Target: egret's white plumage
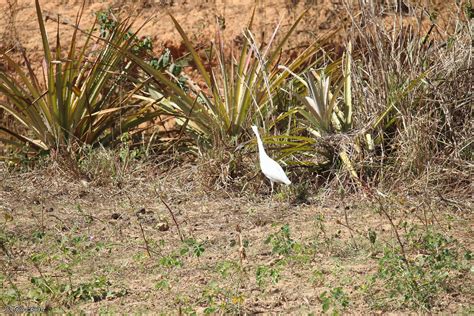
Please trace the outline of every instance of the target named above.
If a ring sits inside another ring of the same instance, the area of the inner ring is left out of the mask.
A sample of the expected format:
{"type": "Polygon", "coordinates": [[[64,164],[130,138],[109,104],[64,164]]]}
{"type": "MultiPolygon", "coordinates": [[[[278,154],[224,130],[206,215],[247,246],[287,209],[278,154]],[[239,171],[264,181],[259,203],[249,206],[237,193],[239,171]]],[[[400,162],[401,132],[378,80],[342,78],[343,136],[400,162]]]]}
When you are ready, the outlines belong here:
{"type": "Polygon", "coordinates": [[[259,134],[257,126],[252,126],[252,129],[256,136],[258,145],[260,166],[263,173],[271,182],[271,190],[273,194],[273,186],[274,182],[283,183],[287,185],[291,184],[291,182],[286,175],[284,171],[280,165],[266,154],[262,141],[259,134]]]}

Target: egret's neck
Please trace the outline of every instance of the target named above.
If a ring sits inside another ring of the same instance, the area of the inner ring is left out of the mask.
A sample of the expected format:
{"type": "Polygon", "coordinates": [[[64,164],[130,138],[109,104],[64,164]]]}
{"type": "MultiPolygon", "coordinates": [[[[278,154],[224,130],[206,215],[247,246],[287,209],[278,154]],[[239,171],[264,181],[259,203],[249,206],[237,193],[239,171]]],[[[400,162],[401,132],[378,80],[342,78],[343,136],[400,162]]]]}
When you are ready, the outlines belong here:
{"type": "Polygon", "coordinates": [[[264,148],[263,143],[261,139],[259,134],[257,133],[256,132],[257,142],[259,151],[259,155],[260,161],[263,157],[267,157],[267,155],[264,148]]]}

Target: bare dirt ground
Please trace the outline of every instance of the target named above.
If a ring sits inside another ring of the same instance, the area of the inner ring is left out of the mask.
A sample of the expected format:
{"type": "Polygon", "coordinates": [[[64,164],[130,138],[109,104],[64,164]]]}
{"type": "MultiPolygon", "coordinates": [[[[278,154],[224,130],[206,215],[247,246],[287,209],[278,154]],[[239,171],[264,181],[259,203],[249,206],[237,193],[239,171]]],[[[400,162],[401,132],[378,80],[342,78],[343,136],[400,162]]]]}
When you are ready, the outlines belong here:
{"type": "MultiPolygon", "coordinates": [[[[118,17],[131,16],[137,28],[148,20],[139,35],[150,36],[158,50],[163,46],[180,48],[179,34],[175,29],[168,14],[172,14],[182,25],[196,44],[207,43],[214,38],[216,28],[219,24],[217,20],[225,24],[225,31],[226,40],[230,42],[238,39],[243,28],[249,21],[255,6],[255,20],[253,25],[258,41],[263,42],[269,40],[277,24],[281,23],[282,30],[287,29],[304,10],[309,10],[308,18],[300,25],[298,33],[290,42],[290,46],[304,45],[309,39],[339,30],[339,35],[333,38],[333,42],[339,41],[345,28],[350,24],[346,12],[347,6],[340,1],[328,0],[320,1],[316,4],[308,5],[299,1],[295,2],[281,1],[263,2],[255,5],[253,1],[240,1],[236,2],[220,1],[172,1],[172,3],[156,1],[112,1],[108,2],[98,1],[88,1],[80,25],[85,29],[90,28],[93,23],[98,12],[110,9],[118,17]]],[[[4,45],[11,45],[18,41],[31,53],[41,49],[41,40],[37,24],[34,2],[19,0],[0,0],[1,15],[0,20],[0,27],[3,31],[4,45]]],[[[69,25],[74,23],[76,14],[80,7],[81,1],[43,1],[42,8],[46,17],[49,21],[47,25],[50,36],[54,38],[57,26],[54,20],[58,19],[62,24],[69,25]]],[[[68,35],[72,34],[72,28],[62,25],[61,36],[67,41],[68,35]]]]}
{"type": "MultiPolygon", "coordinates": [[[[310,192],[306,204],[293,203],[295,193],[283,190],[272,198],[268,194],[266,183],[256,180],[260,187],[257,192],[237,195],[221,190],[210,191],[194,180],[198,172],[197,166],[185,166],[163,174],[155,167],[140,165],[119,180],[102,185],[93,182],[86,186],[56,166],[23,173],[1,171],[0,204],[5,219],[2,226],[4,289],[8,288],[12,295],[19,291],[21,305],[46,307],[55,311],[133,313],[157,311],[165,313],[217,312],[224,313],[321,313],[327,292],[329,305],[329,311],[357,313],[383,312],[386,307],[369,298],[387,285],[370,286],[370,276],[376,273],[381,259],[388,250],[397,246],[390,221],[380,213],[378,205],[365,196],[343,200],[322,192],[310,192]],[[167,203],[176,219],[185,242],[181,241],[178,231],[170,212],[160,200],[160,194],[167,203]],[[47,283],[38,285],[32,279],[44,277],[47,283]],[[247,256],[240,262],[241,246],[247,256]],[[288,236],[281,233],[286,224],[289,229],[288,236]],[[368,235],[376,233],[376,240],[372,243],[368,235]],[[240,238],[236,228],[237,224],[241,229],[240,238]]],[[[414,197],[403,202],[406,208],[391,213],[406,246],[411,243],[408,231],[417,227],[422,231],[434,228],[455,241],[462,251],[473,250],[472,205],[454,204],[438,199],[427,201],[414,197]]],[[[472,273],[454,278],[450,294],[438,298],[433,310],[451,314],[472,311],[472,294],[472,273]]]]}
{"type": "MultiPolygon", "coordinates": [[[[140,33],[141,36],[150,36],[158,54],[163,46],[180,50],[181,44],[180,38],[168,14],[173,14],[196,45],[209,42],[214,39],[216,28],[220,25],[225,24],[225,40],[230,43],[239,41],[242,30],[247,24],[255,7],[255,16],[253,28],[258,42],[264,43],[270,39],[278,23],[282,31],[289,28],[296,19],[306,10],[305,18],[299,25],[295,36],[290,39],[288,47],[301,47],[319,38],[332,34],[329,43],[333,45],[342,44],[351,22],[348,12],[355,13],[359,5],[358,1],[323,0],[319,1],[292,1],[284,0],[255,2],[250,0],[240,1],[128,1],[124,0],[108,1],[87,1],[81,23],[83,29],[91,28],[98,12],[110,10],[118,17],[131,17],[137,28],[147,21],[140,33]]],[[[0,33],[2,37],[0,44],[0,51],[13,47],[20,42],[28,53],[33,55],[41,49],[41,38],[38,30],[34,2],[27,0],[0,0],[0,33]]],[[[58,18],[61,24],[61,37],[65,43],[72,33],[72,25],[83,1],[41,1],[45,17],[47,21],[46,26],[51,39],[55,38],[58,18]]],[[[454,5],[444,1],[412,2],[420,6],[426,5],[428,12],[437,12],[439,27],[443,29],[452,22],[450,18],[454,13],[454,5]]],[[[386,11],[387,20],[396,13],[394,1],[386,1],[378,5],[386,11]]],[[[426,16],[422,16],[421,20],[429,20],[426,16]]]]}

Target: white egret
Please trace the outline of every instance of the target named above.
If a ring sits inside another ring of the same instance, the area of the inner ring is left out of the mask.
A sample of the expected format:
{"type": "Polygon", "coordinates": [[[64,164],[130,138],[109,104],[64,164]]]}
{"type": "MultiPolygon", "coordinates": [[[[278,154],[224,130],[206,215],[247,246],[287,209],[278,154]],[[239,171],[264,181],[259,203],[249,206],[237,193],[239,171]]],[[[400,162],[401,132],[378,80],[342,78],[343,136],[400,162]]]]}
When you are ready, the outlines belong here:
{"type": "Polygon", "coordinates": [[[257,126],[252,126],[252,129],[256,136],[258,145],[260,167],[264,175],[270,180],[271,186],[271,193],[273,193],[274,182],[283,183],[287,185],[291,184],[291,181],[289,180],[281,166],[275,161],[267,155],[263,146],[263,143],[260,137],[257,126]]]}

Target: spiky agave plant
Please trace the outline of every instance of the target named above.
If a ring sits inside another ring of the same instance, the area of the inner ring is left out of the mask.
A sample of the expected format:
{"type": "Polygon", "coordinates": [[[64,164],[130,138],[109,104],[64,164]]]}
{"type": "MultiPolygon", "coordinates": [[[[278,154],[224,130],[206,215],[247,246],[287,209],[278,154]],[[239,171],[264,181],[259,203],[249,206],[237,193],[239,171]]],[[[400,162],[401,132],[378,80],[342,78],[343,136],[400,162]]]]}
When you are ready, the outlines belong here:
{"type": "MultiPolygon", "coordinates": [[[[217,66],[213,67],[211,62],[207,63],[196,50],[183,29],[175,18],[171,17],[187,48],[202,80],[204,88],[194,85],[189,85],[189,91],[184,91],[177,80],[151,66],[138,58],[131,56],[133,60],[141,66],[143,70],[153,77],[156,83],[150,90],[151,98],[158,99],[167,98],[161,102],[164,109],[177,118],[177,122],[204,145],[211,146],[221,142],[227,144],[240,138],[245,130],[249,130],[252,121],[261,120],[266,124],[276,107],[272,105],[274,99],[284,85],[286,80],[291,74],[287,71],[280,71],[276,64],[280,61],[281,51],[303,16],[302,14],[278,43],[275,39],[278,29],[277,27],[268,45],[260,51],[250,31],[253,19],[253,15],[243,35],[243,42],[237,54],[226,55],[222,38],[218,32],[216,43],[211,48],[208,57],[210,61],[214,61],[217,66]],[[211,64],[210,69],[204,65],[211,64]]],[[[309,63],[319,48],[313,44],[286,65],[288,69],[295,71],[309,63]]]]}
{"type": "Polygon", "coordinates": [[[131,104],[132,97],[141,85],[119,96],[116,91],[126,76],[127,64],[124,56],[121,51],[130,49],[133,37],[129,36],[130,25],[125,22],[117,27],[104,38],[97,38],[92,35],[94,27],[86,35],[85,43],[81,49],[77,49],[77,39],[83,6],[77,14],[75,27],[68,50],[64,53],[60,42],[59,23],[56,35],[56,46],[53,50],[49,43],[39,1],[35,0],[36,10],[42,40],[44,59],[42,77],[36,74],[31,63],[23,51],[23,56],[27,69],[23,70],[20,64],[6,54],[0,55],[14,71],[10,73],[0,71],[0,92],[6,96],[7,101],[0,103],[0,107],[12,116],[22,127],[20,132],[0,125],[0,140],[17,147],[27,145],[36,152],[44,150],[67,148],[74,143],[83,144],[106,144],[137,125],[156,116],[158,111],[152,109],[150,104],[144,106],[131,104]]]}
{"type": "MultiPolygon", "coordinates": [[[[341,59],[335,61],[319,71],[312,70],[307,73],[304,80],[296,76],[298,82],[302,83],[306,92],[305,97],[297,95],[304,107],[298,111],[306,119],[300,122],[314,136],[319,148],[318,153],[326,158],[327,163],[338,160],[345,166],[352,178],[358,183],[360,178],[355,167],[354,158],[358,156],[351,153],[358,153],[360,159],[365,153],[373,151],[376,144],[380,143],[385,131],[389,129],[396,119],[392,114],[394,107],[394,103],[389,103],[383,113],[373,118],[373,122],[365,127],[358,130],[353,130],[352,83],[351,69],[352,65],[352,47],[350,42],[347,49],[341,59]],[[378,130],[382,131],[374,140],[372,134],[378,130]]],[[[424,78],[425,73],[411,81],[398,95],[409,93],[424,78]]]]}
{"type": "Polygon", "coordinates": [[[307,90],[307,95],[303,98],[299,98],[306,107],[299,111],[307,120],[313,133],[317,136],[327,135],[336,132],[347,132],[352,126],[352,103],[351,80],[351,45],[349,44],[348,49],[342,59],[336,61],[319,72],[313,69],[304,75],[306,79],[303,83],[307,90]],[[336,78],[335,85],[330,81],[334,78],[336,78]],[[339,70],[341,73],[334,73],[339,70]]]}
{"type": "Polygon", "coordinates": [[[341,59],[337,60],[319,71],[311,69],[304,75],[305,79],[295,74],[295,80],[302,84],[305,95],[296,94],[296,96],[304,106],[297,111],[305,118],[300,122],[315,138],[315,143],[319,145],[318,154],[322,155],[326,159],[323,164],[331,162],[339,158],[355,180],[359,179],[347,152],[344,142],[337,141],[337,144],[331,144],[335,142],[328,141],[332,136],[349,132],[352,127],[352,103],[351,80],[351,45],[349,42],[348,49],[341,59]]]}

